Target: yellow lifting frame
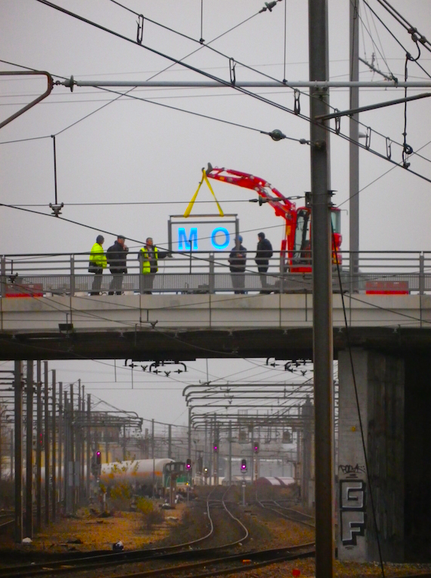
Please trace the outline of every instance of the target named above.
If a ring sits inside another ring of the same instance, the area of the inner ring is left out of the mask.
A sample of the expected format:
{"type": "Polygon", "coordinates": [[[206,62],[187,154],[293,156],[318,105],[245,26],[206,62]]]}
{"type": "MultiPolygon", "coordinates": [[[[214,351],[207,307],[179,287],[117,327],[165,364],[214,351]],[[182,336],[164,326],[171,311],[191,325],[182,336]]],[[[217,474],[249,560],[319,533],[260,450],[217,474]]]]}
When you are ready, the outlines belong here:
{"type": "Polygon", "coordinates": [[[209,181],[205,169],[202,169],[202,178],[195,193],[192,198],[184,214],[184,217],[188,217],[192,210],[193,206],[203,182],[205,181],[213,196],[215,201],[221,217],[225,217],[222,209],[216,198],[215,194],[209,181]]]}

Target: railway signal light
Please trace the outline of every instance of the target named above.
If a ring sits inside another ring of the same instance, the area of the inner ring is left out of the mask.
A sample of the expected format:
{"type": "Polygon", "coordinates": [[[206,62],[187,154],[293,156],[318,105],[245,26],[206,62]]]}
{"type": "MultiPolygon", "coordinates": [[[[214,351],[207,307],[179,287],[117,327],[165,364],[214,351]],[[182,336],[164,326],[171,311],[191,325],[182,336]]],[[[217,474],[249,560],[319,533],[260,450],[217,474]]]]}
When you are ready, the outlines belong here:
{"type": "Polygon", "coordinates": [[[192,465],[191,460],[190,458],[187,458],[186,463],[186,470],[191,470],[192,465]]]}
{"type": "Polygon", "coordinates": [[[219,443],[215,442],[214,441],[213,448],[214,453],[217,453],[218,451],[218,444],[219,443]]]}
{"type": "Polygon", "coordinates": [[[257,453],[255,454],[259,453],[259,442],[254,442],[254,453],[257,453]]]}
{"type": "Polygon", "coordinates": [[[96,463],[97,465],[101,465],[101,453],[100,451],[96,451],[95,456],[96,463]]]}
{"type": "Polygon", "coordinates": [[[247,463],[246,459],[242,459],[241,462],[241,470],[242,472],[246,472],[247,470],[247,463]]]}
{"type": "Polygon", "coordinates": [[[204,467],[203,472],[206,477],[207,477],[209,472],[208,471],[208,467],[204,467]]]}

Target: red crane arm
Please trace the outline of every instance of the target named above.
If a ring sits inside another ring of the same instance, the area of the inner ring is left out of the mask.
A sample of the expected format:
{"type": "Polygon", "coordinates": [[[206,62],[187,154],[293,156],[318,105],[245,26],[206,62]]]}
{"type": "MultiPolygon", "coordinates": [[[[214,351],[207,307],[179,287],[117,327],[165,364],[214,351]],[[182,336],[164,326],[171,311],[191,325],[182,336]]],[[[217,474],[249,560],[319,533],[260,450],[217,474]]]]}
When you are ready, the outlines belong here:
{"type": "Polygon", "coordinates": [[[254,191],[273,208],[277,216],[283,217],[286,221],[290,221],[296,217],[296,205],[291,201],[282,195],[276,188],[271,186],[267,181],[259,177],[246,173],[230,169],[213,167],[209,164],[206,173],[207,177],[254,191]]]}

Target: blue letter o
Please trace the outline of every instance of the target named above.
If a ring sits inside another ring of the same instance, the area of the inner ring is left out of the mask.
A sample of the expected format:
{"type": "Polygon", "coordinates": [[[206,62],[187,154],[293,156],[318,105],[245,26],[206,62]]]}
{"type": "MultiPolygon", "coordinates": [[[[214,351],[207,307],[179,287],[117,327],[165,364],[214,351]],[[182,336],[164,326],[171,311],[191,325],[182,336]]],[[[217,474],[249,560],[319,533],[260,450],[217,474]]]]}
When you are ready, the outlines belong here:
{"type": "Polygon", "coordinates": [[[227,248],[229,244],[230,240],[230,235],[227,229],[223,227],[218,227],[212,231],[211,238],[211,242],[213,247],[217,250],[222,250],[227,248]],[[223,233],[225,235],[225,239],[224,243],[218,243],[216,239],[216,235],[219,233],[223,233]]]}

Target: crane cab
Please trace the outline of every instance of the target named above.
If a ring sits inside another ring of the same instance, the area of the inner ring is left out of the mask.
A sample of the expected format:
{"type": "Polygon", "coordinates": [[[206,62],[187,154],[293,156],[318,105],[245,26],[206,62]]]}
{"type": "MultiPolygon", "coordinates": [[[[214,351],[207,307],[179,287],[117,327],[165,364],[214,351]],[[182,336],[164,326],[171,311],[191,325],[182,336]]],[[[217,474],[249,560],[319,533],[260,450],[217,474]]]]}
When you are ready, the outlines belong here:
{"type": "MultiPolygon", "coordinates": [[[[290,272],[309,273],[312,271],[312,250],[311,227],[311,207],[301,207],[297,209],[295,228],[293,235],[292,243],[286,242],[286,248],[292,245],[292,250],[287,252],[287,260],[285,270],[290,270],[290,272]]],[[[341,256],[339,252],[341,244],[341,211],[333,207],[331,211],[332,249],[333,253],[332,260],[334,264],[341,262],[341,256]]]]}
{"type": "MultiPolygon", "coordinates": [[[[297,208],[294,202],[280,193],[276,188],[272,186],[265,180],[251,174],[229,169],[213,167],[209,163],[206,177],[238,186],[253,191],[259,195],[259,204],[268,203],[274,210],[276,215],[285,218],[285,236],[281,243],[280,266],[280,271],[284,273],[288,272],[297,273],[311,273],[312,269],[311,213],[311,205],[297,208]]],[[[341,211],[335,207],[331,207],[332,249],[332,264],[341,264],[341,258],[340,249],[342,240],[341,231],[341,211]]]]}

